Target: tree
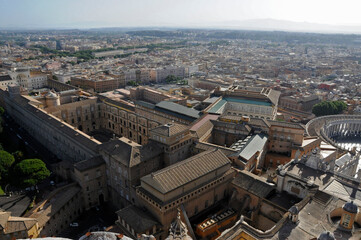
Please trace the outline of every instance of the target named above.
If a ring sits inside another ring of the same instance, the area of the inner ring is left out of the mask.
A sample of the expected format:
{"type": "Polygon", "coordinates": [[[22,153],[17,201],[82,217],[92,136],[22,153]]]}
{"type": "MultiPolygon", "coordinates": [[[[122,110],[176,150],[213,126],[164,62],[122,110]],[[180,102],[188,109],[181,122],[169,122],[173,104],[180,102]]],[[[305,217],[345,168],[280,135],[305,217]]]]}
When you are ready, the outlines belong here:
{"type": "Polygon", "coordinates": [[[343,111],[347,109],[347,105],[345,102],[341,101],[323,101],[313,106],[312,111],[316,116],[321,116],[339,114],[343,112],[343,111]]]}
{"type": "Polygon", "coordinates": [[[14,156],[9,153],[5,151],[1,150],[0,153],[0,179],[3,179],[8,177],[9,171],[10,168],[15,161],[14,156]]]}
{"type": "Polygon", "coordinates": [[[12,153],[12,155],[13,155],[16,162],[18,162],[22,161],[24,157],[24,153],[21,151],[19,150],[12,153]]]}
{"type": "Polygon", "coordinates": [[[14,176],[15,176],[17,180],[16,182],[22,187],[26,187],[33,186],[37,184],[45,179],[50,176],[50,172],[43,161],[39,159],[26,159],[15,165],[14,170],[14,176]]]}
{"type": "Polygon", "coordinates": [[[131,86],[138,86],[139,84],[135,81],[130,81],[126,83],[128,84],[126,85],[131,86]]]}
{"type": "Polygon", "coordinates": [[[176,76],[172,75],[168,75],[165,79],[166,82],[169,83],[174,83],[178,80],[176,76]]]}

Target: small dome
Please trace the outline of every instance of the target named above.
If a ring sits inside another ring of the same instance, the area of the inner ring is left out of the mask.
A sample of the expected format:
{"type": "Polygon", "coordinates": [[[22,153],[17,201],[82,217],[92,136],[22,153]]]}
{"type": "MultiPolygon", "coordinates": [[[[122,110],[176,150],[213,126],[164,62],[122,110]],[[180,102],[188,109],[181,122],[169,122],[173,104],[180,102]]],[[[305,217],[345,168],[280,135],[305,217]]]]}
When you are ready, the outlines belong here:
{"type": "Polygon", "coordinates": [[[299,210],[297,206],[293,205],[288,211],[293,215],[297,215],[299,212],[299,210]]]}
{"type": "Polygon", "coordinates": [[[57,98],[57,95],[54,93],[50,91],[46,94],[46,96],[44,97],[51,98],[57,98]]]}
{"type": "Polygon", "coordinates": [[[343,209],[348,212],[351,213],[356,213],[358,212],[358,208],[356,204],[353,203],[353,201],[349,202],[348,202],[343,205],[343,209]]]}
{"type": "Polygon", "coordinates": [[[335,240],[335,238],[333,234],[334,233],[332,233],[328,231],[321,233],[317,239],[318,240],[335,240]]]}

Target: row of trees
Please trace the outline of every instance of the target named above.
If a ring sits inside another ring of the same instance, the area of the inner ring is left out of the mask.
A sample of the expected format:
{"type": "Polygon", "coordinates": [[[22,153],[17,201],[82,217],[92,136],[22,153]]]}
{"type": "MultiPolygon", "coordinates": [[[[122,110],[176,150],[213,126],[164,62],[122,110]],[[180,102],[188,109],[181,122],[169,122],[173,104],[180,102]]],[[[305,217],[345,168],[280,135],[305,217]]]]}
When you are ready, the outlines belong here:
{"type": "Polygon", "coordinates": [[[323,101],[313,106],[312,111],[316,116],[321,116],[339,114],[343,112],[343,111],[347,109],[347,105],[345,102],[341,101],[323,101]]]}
{"type": "Polygon", "coordinates": [[[37,184],[45,179],[50,176],[50,172],[43,161],[39,159],[22,159],[22,155],[21,152],[16,152],[11,154],[4,150],[0,150],[0,180],[2,184],[6,184],[10,183],[15,186],[20,187],[26,187],[33,186],[37,184]]]}
{"type": "MultiPolygon", "coordinates": [[[[52,54],[52,56],[65,57],[69,56],[72,57],[76,57],[84,61],[88,61],[95,58],[92,54],[94,52],[98,52],[116,50],[122,49],[124,50],[131,49],[144,48],[148,48],[148,52],[153,50],[156,49],[173,49],[183,47],[185,47],[186,41],[178,41],[180,42],[170,43],[163,43],[151,44],[135,46],[131,46],[112,48],[105,48],[93,50],[83,50],[75,52],[62,51],[48,48],[48,47],[40,45],[35,45],[34,44],[33,49],[35,48],[39,49],[42,53],[47,54],[52,54]]],[[[124,58],[131,55],[133,53],[125,53],[127,54],[123,54],[114,56],[114,58],[124,58]]]]}
{"type": "Polygon", "coordinates": [[[36,45],[33,47],[39,49],[42,53],[47,54],[52,54],[53,56],[64,57],[76,57],[85,61],[87,61],[91,59],[94,59],[94,57],[92,54],[93,51],[89,50],[84,50],[73,53],[65,51],[62,51],[51,49],[47,47],[39,45],[36,45]]]}
{"type": "Polygon", "coordinates": [[[173,75],[169,75],[165,78],[165,82],[168,83],[176,83],[181,80],[183,79],[181,77],[177,77],[173,75]]]}

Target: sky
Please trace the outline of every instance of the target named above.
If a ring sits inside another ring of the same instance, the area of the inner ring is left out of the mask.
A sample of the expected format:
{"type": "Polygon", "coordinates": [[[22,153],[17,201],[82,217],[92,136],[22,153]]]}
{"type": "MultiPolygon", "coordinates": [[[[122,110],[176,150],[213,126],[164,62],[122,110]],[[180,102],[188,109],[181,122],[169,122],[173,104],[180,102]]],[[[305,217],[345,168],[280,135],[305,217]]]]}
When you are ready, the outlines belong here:
{"type": "Polygon", "coordinates": [[[223,26],[241,21],[257,19],[272,19],[292,21],[336,25],[361,25],[361,0],[248,0],[0,0],[0,28],[24,28],[28,29],[47,28],[78,28],[111,27],[202,27],[223,26]]]}

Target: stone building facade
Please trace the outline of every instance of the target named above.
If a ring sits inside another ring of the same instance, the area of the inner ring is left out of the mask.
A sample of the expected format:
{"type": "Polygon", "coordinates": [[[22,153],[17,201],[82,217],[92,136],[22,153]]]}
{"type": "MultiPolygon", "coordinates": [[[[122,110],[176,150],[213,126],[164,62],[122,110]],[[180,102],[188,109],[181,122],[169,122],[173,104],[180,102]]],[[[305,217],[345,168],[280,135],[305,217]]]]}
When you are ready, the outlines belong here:
{"type": "Polygon", "coordinates": [[[28,238],[35,238],[39,236],[39,227],[38,223],[36,219],[21,217],[15,217],[11,216],[11,212],[0,211],[0,238],[3,240],[9,240],[23,238],[23,239],[28,238]]]}
{"type": "Polygon", "coordinates": [[[168,124],[161,125],[150,130],[150,137],[152,141],[157,142],[159,146],[163,149],[164,153],[164,162],[166,166],[168,166],[185,159],[191,156],[191,146],[193,142],[193,138],[189,131],[188,127],[184,125],[173,123],[166,123],[168,124]]]}
{"type": "Polygon", "coordinates": [[[103,204],[104,202],[108,201],[108,192],[106,170],[106,166],[104,161],[101,156],[96,156],[96,157],[76,163],[74,166],[73,178],[80,186],[82,190],[83,196],[82,195],[83,202],[83,206],[85,209],[89,209],[92,207],[103,204]]]}
{"type": "Polygon", "coordinates": [[[101,143],[96,140],[76,129],[72,126],[49,114],[41,108],[38,108],[31,104],[32,99],[18,94],[20,93],[11,95],[7,92],[1,91],[0,93],[5,103],[5,109],[12,118],[43,145],[47,147],[54,155],[60,159],[70,161],[74,163],[83,160],[96,156],[96,147],[101,143]]]}
{"type": "Polygon", "coordinates": [[[52,192],[47,196],[45,200],[41,202],[23,216],[27,218],[34,219],[38,222],[39,232],[39,236],[52,236],[57,235],[61,232],[68,228],[69,224],[76,219],[80,215],[83,210],[81,196],[81,189],[74,183],[57,189],[52,192]]]}
{"type": "Polygon", "coordinates": [[[135,192],[135,187],[139,185],[141,177],[142,177],[163,167],[163,163],[162,159],[163,153],[162,149],[154,143],[149,143],[143,146],[123,137],[100,145],[99,152],[103,157],[107,167],[106,173],[107,179],[107,183],[109,190],[111,202],[119,208],[132,204],[135,204],[137,199],[135,192]]]}
{"type": "Polygon", "coordinates": [[[227,157],[219,150],[209,150],[201,153],[141,178],[141,183],[137,190],[137,195],[140,201],[140,206],[144,206],[162,227],[158,239],[164,238],[169,234],[167,233],[172,221],[177,217],[177,208],[183,206],[188,219],[189,218],[196,215],[226,197],[229,191],[228,186],[234,176],[234,172],[231,168],[231,164],[227,157]]]}

